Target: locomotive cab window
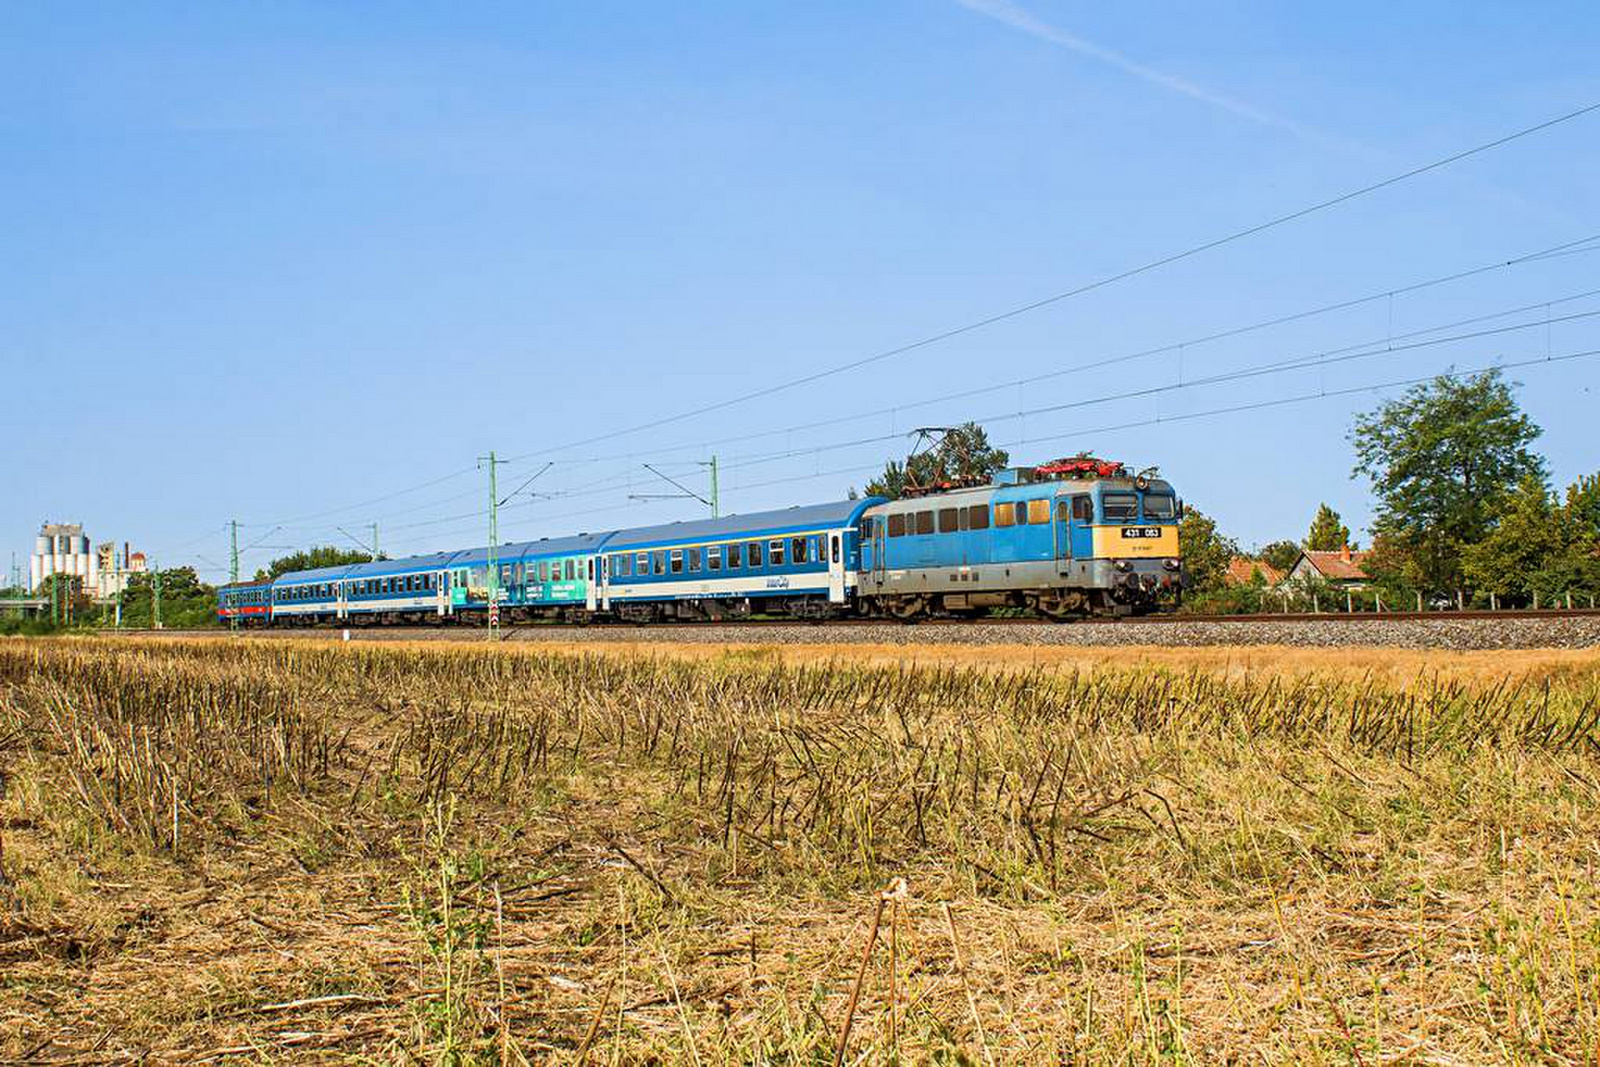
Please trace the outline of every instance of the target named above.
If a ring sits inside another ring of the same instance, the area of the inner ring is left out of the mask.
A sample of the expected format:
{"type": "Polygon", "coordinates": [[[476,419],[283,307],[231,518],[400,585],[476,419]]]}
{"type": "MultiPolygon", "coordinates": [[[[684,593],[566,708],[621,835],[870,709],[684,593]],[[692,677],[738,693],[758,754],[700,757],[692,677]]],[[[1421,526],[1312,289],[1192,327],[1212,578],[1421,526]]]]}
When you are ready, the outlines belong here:
{"type": "Polygon", "coordinates": [[[1108,492],[1102,496],[1102,511],[1107,522],[1131,522],[1137,518],[1137,497],[1132,492],[1108,492]]]}
{"type": "Polygon", "coordinates": [[[1144,498],[1144,515],[1147,520],[1156,521],[1172,520],[1175,516],[1175,500],[1170,494],[1160,493],[1147,493],[1144,498]]]}
{"type": "Polygon", "coordinates": [[[1071,506],[1072,510],[1072,518],[1076,521],[1087,524],[1093,522],[1093,510],[1091,498],[1086,495],[1079,495],[1072,498],[1071,506]]]}

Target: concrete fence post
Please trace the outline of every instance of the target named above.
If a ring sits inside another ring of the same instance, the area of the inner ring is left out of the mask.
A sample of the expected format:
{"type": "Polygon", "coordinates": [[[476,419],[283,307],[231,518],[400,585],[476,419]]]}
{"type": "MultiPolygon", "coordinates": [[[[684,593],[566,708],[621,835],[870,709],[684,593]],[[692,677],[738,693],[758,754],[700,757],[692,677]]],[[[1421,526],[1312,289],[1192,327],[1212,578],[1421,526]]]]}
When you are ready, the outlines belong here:
{"type": "Polygon", "coordinates": [[[1346,595],[1347,607],[1347,613],[1353,613],[1353,595],[1351,591],[1347,589],[1346,595]]]}

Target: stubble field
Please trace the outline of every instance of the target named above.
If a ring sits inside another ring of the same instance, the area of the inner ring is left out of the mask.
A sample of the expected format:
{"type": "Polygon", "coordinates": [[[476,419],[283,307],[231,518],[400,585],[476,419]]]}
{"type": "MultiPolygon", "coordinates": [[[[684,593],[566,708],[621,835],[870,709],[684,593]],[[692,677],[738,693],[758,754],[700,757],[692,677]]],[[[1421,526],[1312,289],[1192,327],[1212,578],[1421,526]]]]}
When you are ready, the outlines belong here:
{"type": "Polygon", "coordinates": [[[1079,653],[993,670],[994,650],[947,650],[911,663],[872,651],[357,645],[305,642],[10,640],[0,648],[0,1062],[687,1063],[1600,1063],[1600,655],[1590,652],[1437,654],[1274,649],[1079,653]]]}

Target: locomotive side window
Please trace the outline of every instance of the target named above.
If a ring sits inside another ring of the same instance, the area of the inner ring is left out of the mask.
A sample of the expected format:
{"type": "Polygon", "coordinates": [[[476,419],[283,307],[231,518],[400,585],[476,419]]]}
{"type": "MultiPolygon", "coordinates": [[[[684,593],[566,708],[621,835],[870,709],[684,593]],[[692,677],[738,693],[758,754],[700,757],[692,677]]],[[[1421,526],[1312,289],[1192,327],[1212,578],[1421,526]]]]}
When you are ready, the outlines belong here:
{"type": "Polygon", "coordinates": [[[1137,497],[1131,492],[1108,492],[1102,496],[1102,507],[1105,518],[1108,522],[1124,522],[1133,521],[1137,515],[1137,497]]]}
{"type": "Polygon", "coordinates": [[[959,508],[943,508],[937,512],[938,532],[942,533],[957,532],[959,528],[959,508]]]}
{"type": "Polygon", "coordinates": [[[1010,502],[1000,502],[993,505],[994,519],[994,526],[999,527],[1011,527],[1014,523],[1015,509],[1010,502]]]}
{"type": "Polygon", "coordinates": [[[901,537],[906,534],[906,516],[902,513],[891,513],[888,517],[888,536],[892,538],[901,537]]]}
{"type": "Polygon", "coordinates": [[[1050,501],[1046,499],[1035,499],[1027,502],[1028,520],[1029,524],[1048,524],[1050,520],[1050,501]]]}
{"type": "Polygon", "coordinates": [[[972,530],[988,529],[989,525],[989,505],[973,505],[968,508],[968,528],[972,530]]]}
{"type": "Polygon", "coordinates": [[[916,533],[920,535],[933,533],[935,528],[934,515],[932,511],[917,512],[915,517],[916,523],[916,533]]]}

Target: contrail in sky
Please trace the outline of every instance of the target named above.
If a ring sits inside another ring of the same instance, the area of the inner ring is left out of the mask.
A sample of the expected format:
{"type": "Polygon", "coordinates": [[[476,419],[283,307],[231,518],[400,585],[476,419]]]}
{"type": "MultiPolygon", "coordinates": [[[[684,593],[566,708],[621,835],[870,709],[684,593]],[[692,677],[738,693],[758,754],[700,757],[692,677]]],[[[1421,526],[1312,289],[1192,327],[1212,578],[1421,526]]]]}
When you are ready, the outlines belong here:
{"type": "Polygon", "coordinates": [[[1231,113],[1250,121],[1287,130],[1304,137],[1325,141],[1325,136],[1293,122],[1219,92],[1141,64],[1114,50],[1085,39],[1046,23],[1009,0],[956,0],[963,7],[996,20],[1033,37],[1092,58],[1149,83],[1231,113]]]}

